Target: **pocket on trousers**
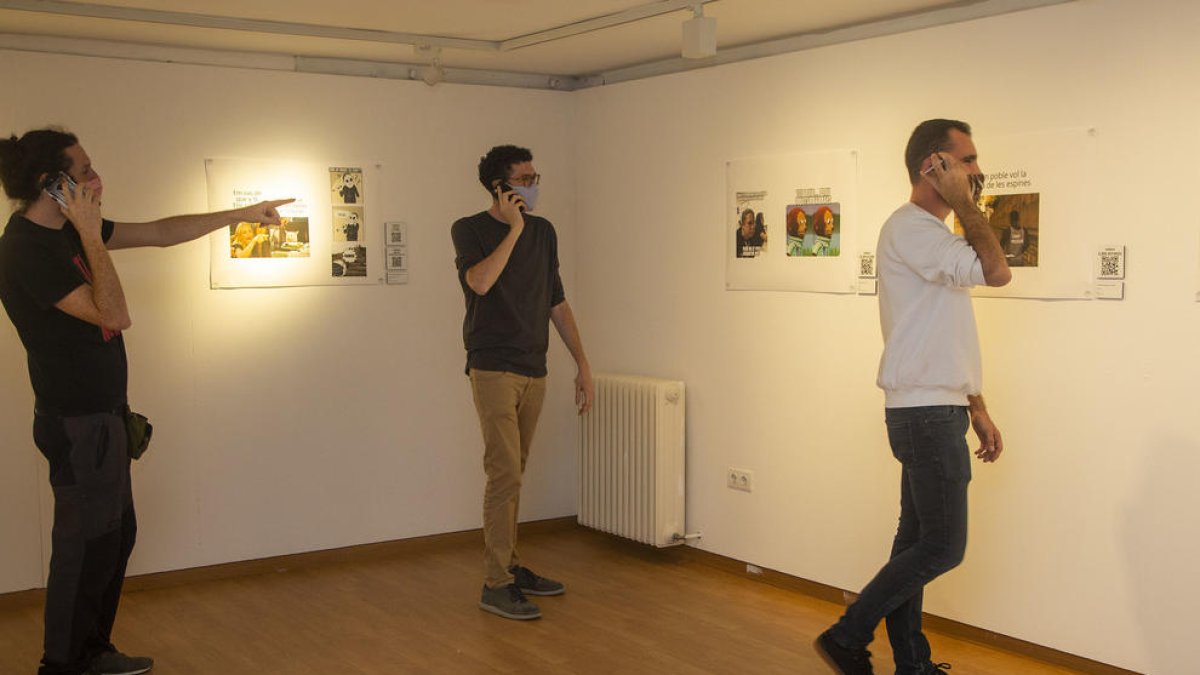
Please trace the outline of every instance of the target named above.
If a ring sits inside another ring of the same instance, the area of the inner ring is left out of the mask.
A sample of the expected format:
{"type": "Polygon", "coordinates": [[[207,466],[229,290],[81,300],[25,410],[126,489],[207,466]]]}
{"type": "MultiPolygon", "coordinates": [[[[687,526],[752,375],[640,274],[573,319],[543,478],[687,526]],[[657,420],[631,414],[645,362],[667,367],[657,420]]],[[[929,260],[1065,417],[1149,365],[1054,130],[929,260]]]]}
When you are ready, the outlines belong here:
{"type": "Polygon", "coordinates": [[[907,465],[915,461],[912,428],[912,424],[906,420],[899,421],[888,421],[886,425],[889,443],[893,456],[901,463],[907,465]]]}
{"type": "Polygon", "coordinates": [[[70,444],[70,461],[76,484],[83,486],[120,483],[128,460],[122,421],[113,414],[92,414],[80,416],[62,418],[62,428],[70,444]]]}
{"type": "Polygon", "coordinates": [[[949,480],[962,480],[969,481],[971,477],[970,452],[965,435],[969,426],[969,419],[965,408],[956,406],[947,406],[946,410],[930,411],[921,424],[917,441],[926,451],[931,461],[936,461],[941,468],[944,477],[949,480]]]}

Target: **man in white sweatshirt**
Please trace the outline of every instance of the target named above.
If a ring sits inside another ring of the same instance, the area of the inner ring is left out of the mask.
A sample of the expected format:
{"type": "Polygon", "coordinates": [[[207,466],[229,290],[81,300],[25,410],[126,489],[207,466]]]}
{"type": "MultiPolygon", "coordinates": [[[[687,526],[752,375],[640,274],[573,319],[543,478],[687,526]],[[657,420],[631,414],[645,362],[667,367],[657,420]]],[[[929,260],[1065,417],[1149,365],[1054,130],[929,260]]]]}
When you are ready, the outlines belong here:
{"type": "Polygon", "coordinates": [[[1002,247],[976,205],[983,181],[969,125],[960,121],[935,119],[920,123],[912,133],[904,157],[912,186],[911,199],[892,214],[881,230],[877,250],[880,279],[879,308],[885,345],[876,382],[885,392],[885,416],[892,453],[902,465],[901,513],[890,559],[835,625],[817,639],[816,650],[838,672],[853,675],[873,673],[867,646],[879,621],[885,619],[898,675],[942,673],[947,664],[935,664],[921,626],[923,586],[963,561],[967,530],[967,487],[971,476],[970,453],[965,436],[970,424],[981,441],[975,455],[984,462],[995,461],[1004,448],[1000,433],[988,414],[981,393],[980,353],[969,288],[979,284],[1002,287],[1012,279],[1002,247]],[[943,221],[953,210],[964,227],[965,238],[953,234],[943,221]]]}

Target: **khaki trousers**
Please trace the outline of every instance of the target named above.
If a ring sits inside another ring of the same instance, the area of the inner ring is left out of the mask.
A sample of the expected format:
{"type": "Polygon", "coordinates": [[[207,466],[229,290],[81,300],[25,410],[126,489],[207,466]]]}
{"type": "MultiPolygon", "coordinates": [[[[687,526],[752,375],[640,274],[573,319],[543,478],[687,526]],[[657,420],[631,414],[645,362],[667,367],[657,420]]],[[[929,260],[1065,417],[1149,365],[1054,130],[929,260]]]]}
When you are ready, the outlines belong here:
{"type": "Polygon", "coordinates": [[[520,563],[516,545],[520,494],[522,479],[534,433],[545,395],[546,380],[505,372],[471,369],[469,375],[484,442],[484,468],[487,479],[483,502],[484,561],[485,585],[496,589],[513,583],[513,576],[509,570],[520,563]]]}

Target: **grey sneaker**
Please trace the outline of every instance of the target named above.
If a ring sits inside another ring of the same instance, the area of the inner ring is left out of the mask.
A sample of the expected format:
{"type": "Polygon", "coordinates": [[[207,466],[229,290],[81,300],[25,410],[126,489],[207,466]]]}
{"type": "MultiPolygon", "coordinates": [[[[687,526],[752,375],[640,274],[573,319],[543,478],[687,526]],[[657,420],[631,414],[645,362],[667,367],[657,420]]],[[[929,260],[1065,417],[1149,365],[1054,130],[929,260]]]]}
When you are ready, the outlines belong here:
{"type": "Polygon", "coordinates": [[[537,606],[526,599],[520,588],[515,584],[510,584],[504,587],[494,589],[483,586],[479,607],[483,610],[506,618],[518,620],[528,620],[540,618],[540,610],[537,606]]]}
{"type": "Polygon", "coordinates": [[[509,570],[514,576],[515,583],[524,594],[539,596],[551,596],[563,594],[566,587],[559,581],[539,576],[526,567],[516,566],[509,570]]]}
{"type": "Polygon", "coordinates": [[[87,675],[138,675],[149,672],[153,667],[153,659],[146,657],[139,657],[129,656],[115,650],[101,654],[92,659],[87,675]]]}

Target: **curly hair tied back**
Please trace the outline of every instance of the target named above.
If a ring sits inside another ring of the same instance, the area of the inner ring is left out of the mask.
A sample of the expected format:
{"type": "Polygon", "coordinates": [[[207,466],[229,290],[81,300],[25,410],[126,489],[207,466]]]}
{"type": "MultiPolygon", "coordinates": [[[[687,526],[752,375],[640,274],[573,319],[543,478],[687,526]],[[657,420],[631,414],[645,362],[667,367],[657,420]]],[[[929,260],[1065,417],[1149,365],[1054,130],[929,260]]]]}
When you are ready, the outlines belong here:
{"type": "Polygon", "coordinates": [[[7,196],[25,206],[37,200],[43,187],[42,183],[43,177],[54,177],[70,168],[70,160],[65,151],[79,142],[75,135],[58,128],[46,128],[27,132],[19,138],[15,135],[0,140],[0,178],[7,196]]]}

